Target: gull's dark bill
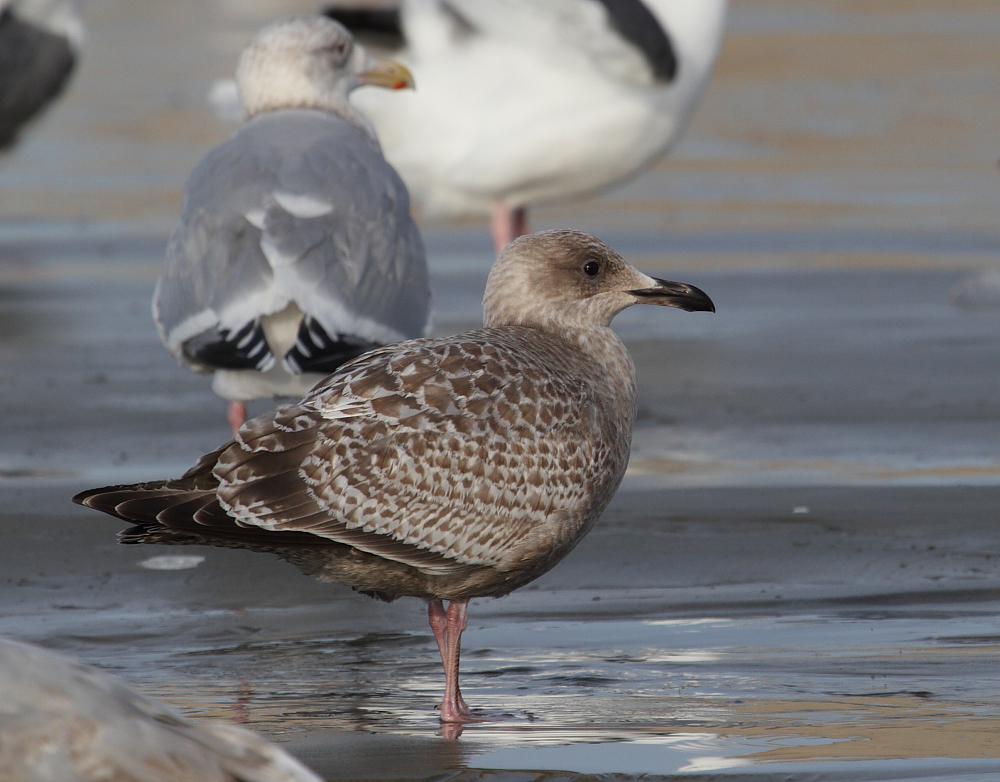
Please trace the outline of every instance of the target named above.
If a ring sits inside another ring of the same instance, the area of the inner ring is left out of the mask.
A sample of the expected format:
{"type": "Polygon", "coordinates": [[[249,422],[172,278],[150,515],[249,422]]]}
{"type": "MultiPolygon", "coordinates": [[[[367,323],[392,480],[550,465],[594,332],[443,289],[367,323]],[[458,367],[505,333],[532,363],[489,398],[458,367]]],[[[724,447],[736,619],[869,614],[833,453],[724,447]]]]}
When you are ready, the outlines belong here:
{"type": "Polygon", "coordinates": [[[629,292],[645,300],[645,304],[657,304],[679,308],[689,312],[700,311],[715,312],[715,306],[712,300],[705,292],[693,285],[657,278],[651,278],[658,284],[654,287],[633,290],[629,292]]]}

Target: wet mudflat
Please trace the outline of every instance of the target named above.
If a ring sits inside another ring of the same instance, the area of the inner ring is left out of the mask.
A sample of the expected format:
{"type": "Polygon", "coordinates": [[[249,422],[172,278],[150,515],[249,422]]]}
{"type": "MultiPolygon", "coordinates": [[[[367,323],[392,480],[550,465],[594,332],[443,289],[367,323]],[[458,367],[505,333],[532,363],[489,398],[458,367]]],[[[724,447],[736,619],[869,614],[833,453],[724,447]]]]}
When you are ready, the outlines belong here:
{"type": "MultiPolygon", "coordinates": [[[[226,436],[221,404],[199,378],[177,371],[147,324],[147,292],[160,244],[104,240],[104,258],[50,246],[8,290],[7,431],[0,555],[5,582],[0,633],[47,644],[94,660],[194,714],[240,720],[283,740],[329,778],[417,778],[460,768],[555,770],[597,773],[763,773],[843,773],[834,763],[850,761],[851,778],[994,771],[1000,732],[1000,687],[995,676],[1000,559],[997,519],[998,401],[981,368],[1000,365],[995,320],[962,315],[943,295],[954,273],[919,271],[774,272],[765,276],[692,269],[687,277],[712,290],[724,319],[629,317],[621,324],[639,363],[643,403],[631,473],[601,524],[562,565],[534,584],[500,601],[476,601],[468,636],[464,680],[469,700],[510,717],[465,729],[457,744],[441,738],[433,707],[441,687],[440,665],[418,600],[382,605],[342,588],[313,583],[284,563],[251,553],[197,548],[121,547],[113,541],[120,524],[67,503],[80,487],[177,473],[226,436]],[[862,339],[879,327],[892,341],[862,339]]],[[[434,280],[456,312],[472,312],[488,259],[470,256],[434,280]]],[[[442,319],[439,329],[462,328],[461,320],[442,319]]]]}
{"type": "MultiPolygon", "coordinates": [[[[240,721],[277,739],[329,779],[533,779],[590,774],[718,779],[993,779],[1000,771],[1000,453],[1000,317],[953,307],[948,293],[961,278],[999,258],[997,154],[998,22],[990,3],[887,3],[809,2],[788,14],[785,3],[738,2],[716,81],[678,154],[643,179],[594,203],[543,210],[536,222],[591,229],[644,269],[704,287],[719,306],[715,317],[641,309],[616,320],[639,368],[640,410],[629,476],[598,528],[554,571],[506,599],[473,602],[463,661],[463,686],[470,703],[507,716],[443,738],[434,709],[444,679],[422,605],[413,599],[387,605],[306,578],[266,555],[193,547],[118,547],[118,523],[69,503],[69,496],[88,486],[176,475],[227,436],[223,404],[201,379],[178,368],[158,342],[149,316],[149,297],[184,176],[207,146],[224,135],[201,105],[201,88],[229,67],[225,55],[267,11],[207,6],[222,32],[184,16],[195,4],[91,4],[94,44],[132,34],[130,47],[96,51],[75,92],[0,171],[0,390],[4,412],[0,489],[0,633],[77,654],[194,714],[240,721]],[[166,52],[153,57],[148,91],[120,70],[129,52],[159,51],[142,40],[157,13],[200,54],[168,68],[166,52]],[[118,102],[132,122],[95,124],[95,108],[118,102]]],[[[430,225],[428,243],[440,334],[475,326],[490,253],[484,229],[430,225]]]]}

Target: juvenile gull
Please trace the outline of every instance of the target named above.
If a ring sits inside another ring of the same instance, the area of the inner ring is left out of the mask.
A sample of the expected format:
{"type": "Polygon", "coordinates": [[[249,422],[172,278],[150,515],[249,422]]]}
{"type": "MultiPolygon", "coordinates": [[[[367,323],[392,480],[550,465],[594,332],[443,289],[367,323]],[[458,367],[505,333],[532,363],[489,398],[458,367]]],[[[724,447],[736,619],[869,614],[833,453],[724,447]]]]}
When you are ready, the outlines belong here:
{"type": "Polygon", "coordinates": [[[241,56],[236,76],[248,120],[231,139],[205,156],[187,181],[182,216],[169,242],[165,267],[154,292],[153,311],[162,341],[181,363],[196,370],[214,373],[213,390],[230,401],[229,415],[234,431],[245,421],[245,401],[263,397],[301,396],[338,365],[376,346],[422,335],[427,327],[430,297],[425,257],[404,184],[383,157],[370,123],[347,101],[348,92],[365,84],[397,89],[413,85],[409,72],[395,63],[376,63],[340,24],[319,16],[288,19],[263,28],[241,56]]]}
{"type": "Polygon", "coordinates": [[[123,533],[123,542],[204,543],[271,551],[297,564],[306,574],[388,600],[406,595],[424,598],[447,676],[441,721],[474,720],[458,689],[460,644],[469,598],[504,595],[548,571],[580,541],[604,510],[625,474],[636,407],[636,378],[629,352],[609,327],[614,315],[635,303],[658,304],[693,311],[715,311],[710,298],[694,286],[651,278],[628,265],[615,251],[585,233],[561,230],[529,235],[512,242],[493,265],[484,294],[484,328],[455,336],[412,340],[373,351],[340,368],[300,402],[247,422],[232,440],[208,455],[178,480],[92,489],[73,500],[139,525],[123,533]]]}
{"type": "Polygon", "coordinates": [[[320,778],[277,747],[239,726],[213,721],[191,721],[93,667],[31,645],[0,638],[0,779],[10,782],[320,782],[320,778]]]}
{"type": "Polygon", "coordinates": [[[490,214],[497,253],[510,239],[527,231],[527,206],[587,197],[638,175],[663,155],[681,134],[707,82],[723,36],[727,0],[404,0],[400,9],[405,48],[397,54],[420,80],[420,90],[392,100],[371,91],[351,97],[375,125],[389,160],[401,174],[415,200],[430,215],[490,214]]]}

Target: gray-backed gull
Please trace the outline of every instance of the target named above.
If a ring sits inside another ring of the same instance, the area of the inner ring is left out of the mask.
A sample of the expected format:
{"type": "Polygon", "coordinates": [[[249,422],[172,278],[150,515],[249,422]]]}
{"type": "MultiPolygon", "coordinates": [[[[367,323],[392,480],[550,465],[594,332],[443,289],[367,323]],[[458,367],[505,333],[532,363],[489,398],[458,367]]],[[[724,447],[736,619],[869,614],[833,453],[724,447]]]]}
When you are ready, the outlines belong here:
{"type": "Polygon", "coordinates": [[[236,78],[248,119],[232,138],[208,154],[195,168],[186,185],[182,216],[168,244],[166,263],[154,293],[153,310],[162,341],[184,366],[214,374],[213,390],[230,401],[229,417],[235,431],[246,418],[244,402],[261,397],[301,396],[338,365],[373,347],[424,334],[428,321],[430,297],[423,245],[411,216],[407,188],[383,157],[371,126],[348,101],[348,93],[364,84],[397,89],[413,85],[410,75],[401,65],[375,62],[340,24],[321,16],[286,19],[263,28],[241,55],[236,78]]]}

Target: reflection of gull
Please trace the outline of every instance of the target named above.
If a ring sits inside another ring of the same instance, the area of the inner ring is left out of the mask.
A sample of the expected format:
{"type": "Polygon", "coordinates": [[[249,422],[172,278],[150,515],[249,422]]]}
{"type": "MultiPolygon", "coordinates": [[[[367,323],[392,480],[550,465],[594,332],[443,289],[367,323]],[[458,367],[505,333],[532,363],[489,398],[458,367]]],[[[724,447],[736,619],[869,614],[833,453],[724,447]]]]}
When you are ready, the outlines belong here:
{"type": "Polygon", "coordinates": [[[319,778],[283,751],[245,729],[225,723],[188,720],[175,711],[144,696],[97,669],[33,646],[0,638],[0,779],[39,782],[93,782],[116,780],[134,782],[318,782],[319,778]]]}
{"type": "Polygon", "coordinates": [[[498,248],[526,229],[525,208],[530,204],[588,196],[633,177],[665,153],[684,127],[707,80],[722,37],[726,0],[403,0],[402,19],[406,48],[399,54],[415,74],[419,89],[397,101],[370,93],[351,97],[374,123],[390,162],[400,171],[415,200],[431,214],[493,213],[494,238],[498,248]]]}
{"type": "Polygon", "coordinates": [[[0,150],[13,145],[23,127],[43,110],[61,93],[74,69],[83,37],[83,28],[75,0],[0,0],[0,150]]]}
{"type": "Polygon", "coordinates": [[[280,554],[321,580],[339,582],[387,600],[406,595],[425,598],[446,673],[446,692],[440,716],[447,723],[473,719],[458,690],[460,641],[470,597],[503,595],[545,573],[575,546],[604,510],[625,473],[636,406],[636,379],[631,357],[608,325],[618,312],[638,302],[693,310],[713,310],[709,297],[691,286],[651,278],[628,265],[617,253],[588,235],[570,230],[526,236],[510,244],[494,265],[484,295],[484,328],[458,336],[405,342],[368,353],[327,378],[302,401],[247,422],[234,439],[207,456],[181,479],[85,491],[74,500],[140,525],[124,534],[125,542],[207,543],[260,549],[280,554]]]}
{"type": "Polygon", "coordinates": [[[214,372],[214,390],[230,401],[230,419],[236,429],[245,418],[244,401],[267,396],[302,395],[334,367],[372,347],[423,334],[428,318],[429,292],[423,246],[410,214],[407,189],[382,156],[370,125],[347,101],[347,93],[364,84],[395,88],[413,85],[408,72],[399,65],[374,62],[339,23],[321,17],[301,17],[265,27],[241,56],[237,77],[248,120],[227,143],[213,150],[195,169],[187,183],[182,217],[168,245],[166,265],[154,295],[154,315],[164,343],[182,363],[197,370],[214,372]]]}

